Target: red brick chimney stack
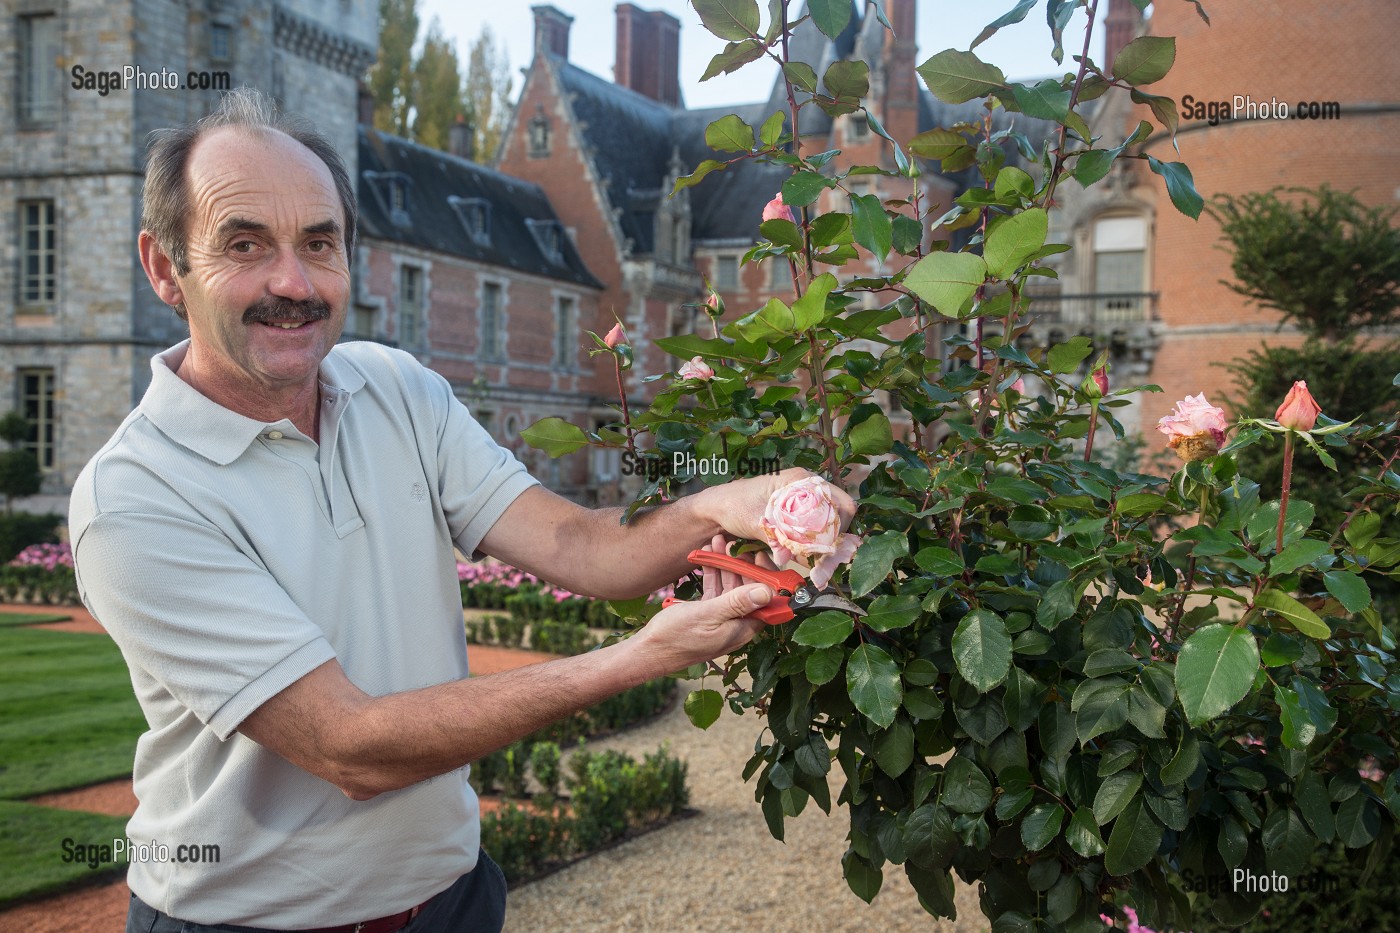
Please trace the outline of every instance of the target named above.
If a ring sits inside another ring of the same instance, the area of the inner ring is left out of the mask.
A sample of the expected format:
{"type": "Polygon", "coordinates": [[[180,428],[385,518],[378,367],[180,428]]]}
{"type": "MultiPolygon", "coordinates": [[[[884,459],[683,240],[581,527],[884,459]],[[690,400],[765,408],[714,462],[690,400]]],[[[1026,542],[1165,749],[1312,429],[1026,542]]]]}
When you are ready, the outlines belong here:
{"type": "Polygon", "coordinates": [[[885,7],[893,31],[884,31],[884,51],[882,64],[886,72],[882,119],[887,130],[898,139],[911,139],[918,131],[918,105],[919,97],[917,79],[916,0],[888,0],[885,7]]]}
{"type": "Polygon", "coordinates": [[[1097,64],[1106,72],[1110,71],[1113,62],[1122,48],[1137,37],[1142,21],[1141,12],[1128,0],[1109,0],[1107,15],[1105,21],[1105,46],[1104,61],[1097,64]]]}
{"type": "Polygon", "coordinates": [[[536,5],[531,8],[534,15],[535,27],[535,53],[544,52],[568,60],[570,28],[574,18],[552,6],[546,5],[536,5]]]}
{"type": "Polygon", "coordinates": [[[679,79],[679,45],[680,21],[664,11],[645,11],[630,3],[619,3],[616,8],[615,82],[669,106],[681,106],[681,97],[679,79]]]}

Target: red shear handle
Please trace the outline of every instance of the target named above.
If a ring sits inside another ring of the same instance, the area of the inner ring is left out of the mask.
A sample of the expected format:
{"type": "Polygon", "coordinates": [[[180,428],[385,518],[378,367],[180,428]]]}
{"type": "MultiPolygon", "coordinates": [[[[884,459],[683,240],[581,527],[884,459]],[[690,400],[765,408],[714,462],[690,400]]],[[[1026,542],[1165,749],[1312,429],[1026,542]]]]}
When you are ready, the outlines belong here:
{"type": "MultiPolygon", "coordinates": [[[[769,604],[754,611],[751,615],[770,625],[776,625],[791,620],[795,614],[789,604],[789,598],[805,581],[801,574],[790,570],[784,571],[770,570],[743,559],[704,549],[695,549],[686,556],[692,563],[733,572],[747,579],[766,584],[776,591],[769,604]]],[[[681,601],[671,597],[663,600],[663,609],[681,601]]]]}

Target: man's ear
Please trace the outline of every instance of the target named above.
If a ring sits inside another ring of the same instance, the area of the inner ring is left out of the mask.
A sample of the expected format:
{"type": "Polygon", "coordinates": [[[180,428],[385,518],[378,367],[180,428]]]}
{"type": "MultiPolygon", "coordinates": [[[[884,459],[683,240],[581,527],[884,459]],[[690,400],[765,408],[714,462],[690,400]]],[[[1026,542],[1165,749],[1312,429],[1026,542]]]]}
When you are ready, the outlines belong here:
{"type": "Polygon", "coordinates": [[[154,237],[150,232],[144,230],[139,235],[138,246],[142,265],[150,283],[158,296],[164,303],[173,307],[179,305],[183,300],[182,291],[177,280],[173,262],[162,250],[154,237]]]}

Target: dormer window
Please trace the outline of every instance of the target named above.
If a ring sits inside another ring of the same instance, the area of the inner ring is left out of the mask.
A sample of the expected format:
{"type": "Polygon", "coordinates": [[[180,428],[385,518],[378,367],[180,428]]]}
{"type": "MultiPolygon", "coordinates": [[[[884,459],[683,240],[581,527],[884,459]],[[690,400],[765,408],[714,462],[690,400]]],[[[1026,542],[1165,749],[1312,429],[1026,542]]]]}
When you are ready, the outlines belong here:
{"type": "Polygon", "coordinates": [[[371,184],[371,188],[381,207],[395,226],[407,228],[411,226],[412,222],[407,209],[407,190],[409,182],[408,176],[398,172],[383,172],[365,171],[364,176],[371,184]]]}
{"type": "Polygon", "coordinates": [[[554,220],[526,219],[526,224],[547,262],[554,265],[561,265],[563,261],[563,244],[564,232],[558,221],[554,220]]]}
{"type": "Polygon", "coordinates": [[[535,114],[530,120],[527,126],[528,148],[528,154],[530,158],[547,158],[550,154],[552,129],[551,122],[544,112],[542,107],[537,105],[535,114]]]}
{"type": "Polygon", "coordinates": [[[466,198],[449,195],[448,202],[455,212],[471,240],[479,246],[489,246],[491,241],[490,229],[491,225],[491,205],[487,200],[480,198],[466,198]]]}

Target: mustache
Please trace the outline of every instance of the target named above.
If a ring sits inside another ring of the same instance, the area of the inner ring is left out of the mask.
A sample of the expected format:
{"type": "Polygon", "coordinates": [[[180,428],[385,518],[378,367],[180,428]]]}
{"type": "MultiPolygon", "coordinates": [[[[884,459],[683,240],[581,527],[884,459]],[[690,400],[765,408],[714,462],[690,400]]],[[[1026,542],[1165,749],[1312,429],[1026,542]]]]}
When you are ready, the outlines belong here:
{"type": "Polygon", "coordinates": [[[295,321],[317,321],[329,318],[332,312],[328,303],[318,297],[300,301],[270,296],[261,299],[248,307],[243,313],[242,320],[244,324],[295,321]]]}

